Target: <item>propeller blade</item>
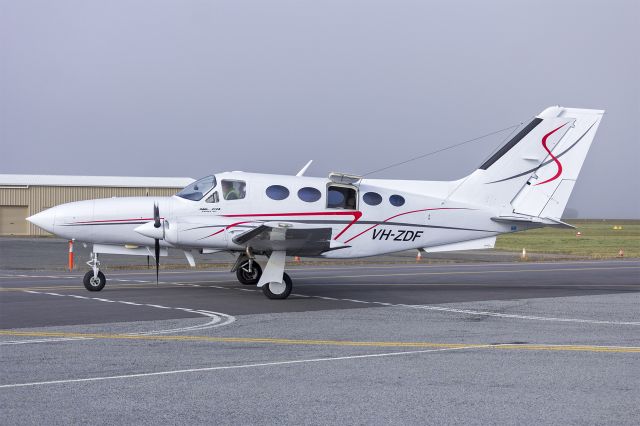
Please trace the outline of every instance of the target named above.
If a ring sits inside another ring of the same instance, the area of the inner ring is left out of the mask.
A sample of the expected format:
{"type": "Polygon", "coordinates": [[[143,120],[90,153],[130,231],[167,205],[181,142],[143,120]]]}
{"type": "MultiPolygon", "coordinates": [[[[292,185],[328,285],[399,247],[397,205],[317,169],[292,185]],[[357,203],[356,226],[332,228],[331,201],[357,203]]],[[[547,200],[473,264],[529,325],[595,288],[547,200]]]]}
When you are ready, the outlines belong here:
{"type": "Polygon", "coordinates": [[[161,225],[159,211],[159,207],[157,203],[155,203],[154,206],[153,214],[154,222],[154,227],[156,228],[160,228],[161,225]]]}
{"type": "Polygon", "coordinates": [[[155,255],[156,275],[156,284],[158,287],[159,277],[159,266],[160,246],[160,241],[157,239],[155,239],[155,248],[154,246],[155,251],[155,255]]]}

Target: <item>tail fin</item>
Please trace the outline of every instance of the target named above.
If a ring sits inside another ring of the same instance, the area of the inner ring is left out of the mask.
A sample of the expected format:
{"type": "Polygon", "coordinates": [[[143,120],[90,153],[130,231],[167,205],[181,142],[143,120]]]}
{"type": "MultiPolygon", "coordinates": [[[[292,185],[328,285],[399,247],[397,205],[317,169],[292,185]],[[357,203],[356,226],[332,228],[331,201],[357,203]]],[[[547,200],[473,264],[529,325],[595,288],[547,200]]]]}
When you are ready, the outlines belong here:
{"type": "Polygon", "coordinates": [[[502,214],[508,215],[515,214],[560,220],[603,115],[604,110],[576,109],[556,106],[547,108],[525,127],[473,173],[461,182],[448,198],[463,202],[495,207],[502,214]]]}

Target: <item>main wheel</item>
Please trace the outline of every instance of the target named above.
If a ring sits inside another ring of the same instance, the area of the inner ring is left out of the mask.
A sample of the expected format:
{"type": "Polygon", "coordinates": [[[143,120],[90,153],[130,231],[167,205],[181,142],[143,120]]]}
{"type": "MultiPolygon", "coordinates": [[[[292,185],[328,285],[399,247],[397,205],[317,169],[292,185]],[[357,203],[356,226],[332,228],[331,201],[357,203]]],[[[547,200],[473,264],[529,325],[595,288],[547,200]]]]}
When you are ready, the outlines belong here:
{"type": "Polygon", "coordinates": [[[286,299],[290,294],[292,290],[292,281],[288,274],[284,272],[283,277],[283,282],[281,283],[273,282],[265,284],[262,288],[264,294],[267,298],[272,299],[286,299]]]}
{"type": "Polygon", "coordinates": [[[262,270],[260,266],[257,262],[253,261],[252,264],[251,270],[249,270],[249,261],[246,261],[240,265],[240,266],[236,271],[236,275],[238,280],[241,284],[248,285],[254,285],[258,283],[262,274],[262,270]]]}
{"type": "Polygon", "coordinates": [[[94,272],[91,270],[84,275],[83,281],[85,288],[89,291],[99,291],[103,289],[106,284],[106,279],[104,274],[100,270],[97,275],[98,276],[94,276],[94,272]]]}

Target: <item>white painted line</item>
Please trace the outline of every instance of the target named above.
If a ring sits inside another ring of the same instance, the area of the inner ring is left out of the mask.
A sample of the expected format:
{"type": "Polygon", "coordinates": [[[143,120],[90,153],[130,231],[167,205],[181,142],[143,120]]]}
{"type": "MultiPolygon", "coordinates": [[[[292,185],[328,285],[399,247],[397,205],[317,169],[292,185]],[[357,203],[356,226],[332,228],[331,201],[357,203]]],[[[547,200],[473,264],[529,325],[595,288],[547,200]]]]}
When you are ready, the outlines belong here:
{"type": "Polygon", "coordinates": [[[68,295],[71,297],[79,299],[83,299],[87,300],[90,298],[88,297],[77,295],[68,295]]]}
{"type": "Polygon", "coordinates": [[[28,290],[25,290],[26,293],[37,294],[41,294],[41,292],[28,290]]]}
{"type": "Polygon", "coordinates": [[[115,301],[107,299],[97,298],[90,298],[93,300],[105,302],[112,303],[116,302],[115,301]]]}
{"type": "Polygon", "coordinates": [[[63,295],[56,293],[47,292],[43,293],[45,294],[53,296],[63,296],[63,295]]]}
{"type": "Polygon", "coordinates": [[[138,303],[126,301],[116,301],[119,303],[135,306],[141,306],[143,305],[138,303]]]}
{"type": "Polygon", "coordinates": [[[168,309],[172,309],[172,308],[160,305],[151,304],[147,304],[144,306],[155,307],[153,308],[168,309]]]}
{"type": "Polygon", "coordinates": [[[309,298],[313,296],[311,296],[300,294],[291,294],[291,296],[306,298],[309,298]]]}
{"type": "Polygon", "coordinates": [[[237,288],[239,289],[235,289],[237,290],[251,292],[257,291],[253,289],[237,288]]]}
{"type": "Polygon", "coordinates": [[[480,346],[475,346],[451,348],[430,349],[422,350],[368,354],[364,355],[357,355],[334,357],[317,358],[294,360],[247,364],[241,364],[226,366],[220,366],[200,368],[175,370],[160,371],[156,372],[85,378],[53,380],[49,381],[6,384],[0,385],[0,388],[11,388],[46,385],[87,382],[92,382],[108,380],[127,379],[157,376],[163,376],[179,374],[228,370],[278,366],[285,365],[325,362],[387,357],[412,355],[438,352],[453,351],[467,349],[478,349],[492,346],[490,345],[484,345],[480,346]]]}
{"type": "Polygon", "coordinates": [[[530,315],[508,314],[496,312],[484,311],[479,311],[464,309],[460,309],[437,306],[421,305],[402,305],[407,307],[421,309],[436,311],[440,311],[473,315],[487,316],[518,319],[541,321],[564,322],[595,324],[620,325],[625,325],[640,326],[640,322],[614,321],[583,319],[572,318],[550,317],[534,316],[530,315]]]}
{"type": "Polygon", "coordinates": [[[640,326],[640,322],[626,321],[612,321],[587,319],[537,316],[531,315],[509,314],[487,311],[482,311],[444,307],[443,306],[423,305],[396,304],[374,301],[363,301],[352,299],[339,299],[323,296],[306,296],[327,300],[331,300],[346,301],[350,302],[376,304],[385,306],[398,307],[436,311],[474,315],[508,318],[526,320],[557,322],[564,322],[611,325],[640,326]]]}
{"type": "Polygon", "coordinates": [[[7,345],[18,345],[22,344],[43,343],[50,343],[67,341],[86,340],[91,340],[83,337],[76,337],[74,338],[63,338],[41,339],[34,339],[14,341],[1,341],[0,346],[7,345]]]}

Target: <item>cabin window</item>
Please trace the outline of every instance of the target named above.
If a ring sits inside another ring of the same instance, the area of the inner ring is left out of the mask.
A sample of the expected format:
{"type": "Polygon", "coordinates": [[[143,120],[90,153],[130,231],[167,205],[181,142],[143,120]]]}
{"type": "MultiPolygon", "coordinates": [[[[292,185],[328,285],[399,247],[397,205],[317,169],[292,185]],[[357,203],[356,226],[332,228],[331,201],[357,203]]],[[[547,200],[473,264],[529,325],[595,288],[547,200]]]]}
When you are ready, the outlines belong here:
{"type": "Polygon", "coordinates": [[[286,187],[280,185],[272,185],[266,188],[266,195],[270,198],[274,200],[282,200],[287,199],[290,193],[286,187]]]}
{"type": "Polygon", "coordinates": [[[244,181],[228,180],[222,180],[221,184],[223,197],[226,200],[235,200],[244,199],[246,195],[246,184],[244,181]]]}
{"type": "Polygon", "coordinates": [[[363,201],[367,204],[373,206],[375,206],[381,204],[382,200],[382,196],[379,194],[375,192],[368,192],[363,195],[363,201]]]}
{"type": "Polygon", "coordinates": [[[311,187],[302,187],[298,192],[298,196],[302,201],[309,202],[314,202],[318,201],[321,197],[321,193],[318,189],[311,187]]]}
{"type": "Polygon", "coordinates": [[[206,203],[218,203],[219,201],[219,196],[217,191],[215,191],[206,199],[206,203]]]}
{"type": "Polygon", "coordinates": [[[334,185],[329,185],[327,189],[327,208],[336,208],[352,210],[356,210],[356,190],[351,187],[340,186],[334,185]]]}
{"type": "Polygon", "coordinates": [[[389,202],[394,206],[399,207],[405,204],[405,198],[399,195],[395,194],[389,197],[389,202]]]}

